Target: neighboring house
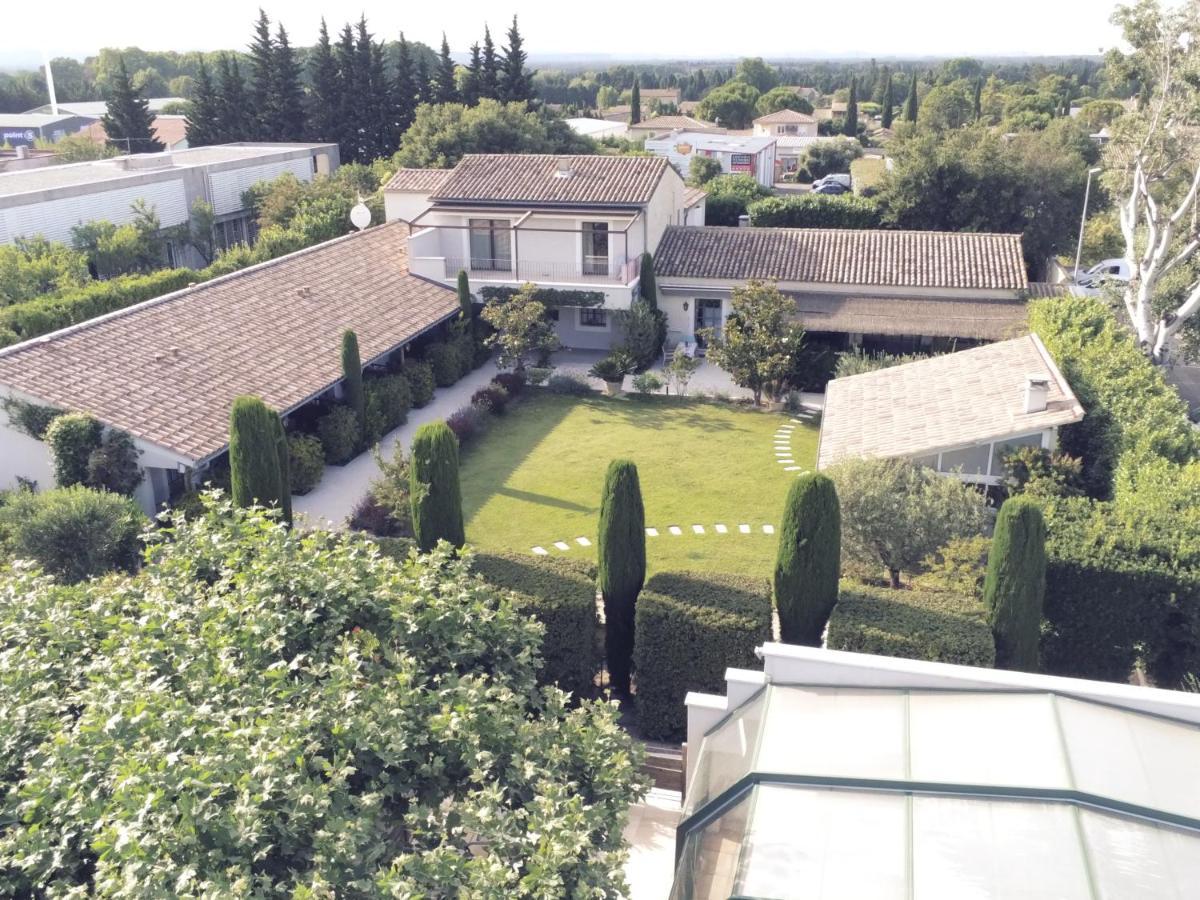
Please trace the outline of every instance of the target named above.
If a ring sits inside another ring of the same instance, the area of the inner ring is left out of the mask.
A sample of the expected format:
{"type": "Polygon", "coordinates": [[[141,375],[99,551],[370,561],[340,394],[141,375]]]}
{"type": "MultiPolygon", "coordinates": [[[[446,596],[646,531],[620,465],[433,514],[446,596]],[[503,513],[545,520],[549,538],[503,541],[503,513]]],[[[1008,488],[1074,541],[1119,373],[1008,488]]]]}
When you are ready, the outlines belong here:
{"type": "Polygon", "coordinates": [[[997,485],[1004,479],[1003,458],[1011,449],[1027,446],[1056,450],[1058,428],[1082,420],[1085,411],[1037,335],[1030,334],[1014,339],[830,381],[826,390],[818,449],[817,468],[825,468],[847,458],[906,458],[974,484],[997,485]]]}
{"type": "Polygon", "coordinates": [[[605,108],[601,113],[601,117],[606,121],[623,123],[628,124],[632,107],[628,104],[621,104],[605,108]]]}
{"type": "Polygon", "coordinates": [[[756,649],[761,669],[727,669],[725,695],[692,692],[687,695],[686,783],[681,823],[676,831],[674,900],[739,897],[804,898],[1138,898],[1191,896],[1200,877],[1200,797],[1192,761],[1200,751],[1200,696],[1182,691],[767,643],[756,649]]]}
{"type": "Polygon", "coordinates": [[[869,351],[910,352],[999,340],[1024,331],[1028,287],[1019,235],[871,230],[708,227],[668,229],[655,257],[660,307],[668,316],[669,341],[696,340],[699,328],[721,328],[730,311],[730,291],[752,280],[770,281],[795,299],[797,319],[812,337],[837,348],[859,346],[869,351]]]}
{"type": "Polygon", "coordinates": [[[713,158],[719,162],[724,173],[749,175],[766,187],[771,187],[775,181],[776,159],[776,138],[689,131],[681,131],[646,140],[644,149],[669,160],[686,178],[690,170],[691,160],[697,156],[713,158]]]}
{"type": "MultiPolygon", "coordinates": [[[[164,146],[166,150],[171,151],[188,149],[189,145],[187,137],[187,117],[182,115],[158,115],[153,118],[151,129],[154,135],[164,146]]],[[[83,132],[88,138],[99,144],[108,144],[107,134],[101,122],[92,122],[83,132]]],[[[124,149],[118,141],[118,149],[124,149]]]]}
{"type": "MultiPolygon", "coordinates": [[[[568,347],[606,348],[621,336],[612,323],[611,310],[628,309],[638,289],[640,260],[644,251],[655,253],[666,228],[686,222],[685,183],[664,159],[657,157],[506,155],[467,155],[427,197],[428,208],[411,219],[414,230],[408,246],[412,273],[451,285],[461,269],[468,272],[473,293],[484,297],[489,288],[518,288],[527,281],[566,292],[586,292],[603,303],[593,306],[564,305],[557,313],[559,339],[568,347]]],[[[385,192],[385,206],[394,211],[414,200],[389,187],[385,192]]],[[[405,173],[401,184],[417,183],[417,174],[405,173]]]]}
{"type": "Polygon", "coordinates": [[[629,129],[625,123],[593,118],[569,118],[565,120],[567,124],[576,134],[598,140],[606,137],[621,138],[626,136],[629,129]]]}
{"type": "Polygon", "coordinates": [[[724,134],[727,130],[713,123],[682,114],[662,115],[649,118],[628,127],[630,138],[643,139],[675,132],[685,132],[716,134],[724,134]]]}
{"type": "Polygon", "coordinates": [[[38,140],[54,142],[85,129],[94,120],[66,113],[55,114],[22,113],[24,114],[0,114],[0,146],[19,147],[32,147],[38,140]]]}
{"type": "Polygon", "coordinates": [[[678,106],[681,99],[681,92],[679,88],[651,88],[639,87],[640,100],[644,108],[649,106],[656,99],[660,104],[678,106]]]}
{"type": "MultiPolygon", "coordinates": [[[[252,185],[289,173],[304,181],[337,168],[339,159],[337,144],[270,144],[238,143],[151,154],[142,154],[0,174],[0,244],[8,244],[22,236],[41,235],[50,240],[69,242],[74,225],[102,219],[120,225],[134,220],[132,205],[139,200],[154,209],[163,228],[188,223],[193,202],[201,198],[213,206],[217,247],[225,247],[252,239],[253,221],[241,195],[252,185]]],[[[168,260],[171,265],[199,266],[204,263],[191,247],[179,246],[168,244],[168,260]]]]}
{"type": "MultiPolygon", "coordinates": [[[[59,114],[79,116],[93,120],[100,120],[107,112],[107,101],[99,100],[95,101],[81,101],[59,102],[56,109],[59,114]]],[[[147,98],[148,110],[151,114],[159,114],[170,105],[187,104],[187,99],[180,97],[161,97],[159,98],[147,98]]],[[[52,113],[52,107],[48,104],[26,111],[30,113],[52,113]]]]}
{"type": "Polygon", "coordinates": [[[430,208],[432,196],[454,172],[449,169],[400,168],[383,186],[385,213],[385,220],[390,222],[399,220],[410,223],[430,208]]]}
{"type": "Polygon", "coordinates": [[[794,110],[784,109],[758,118],[753,121],[753,134],[757,136],[770,137],[798,136],[816,137],[818,133],[818,123],[814,117],[794,110]]]}
{"type": "Polygon", "coordinates": [[[685,215],[683,224],[687,226],[703,226],[705,222],[707,196],[708,192],[701,188],[688,186],[685,190],[683,200],[685,215]]]}
{"type": "Polygon", "coordinates": [[[798,96],[806,100],[815,106],[821,98],[821,92],[814,87],[804,86],[784,86],[798,96]]]}
{"type": "MultiPolygon", "coordinates": [[[[0,351],[0,395],[87,414],[106,426],[128,432],[141,452],[140,463],[146,477],[135,496],[148,512],[205,481],[212,463],[227,451],[229,408],[239,395],[256,395],[285,416],[335,389],[342,379],[339,345],[345,329],[356,331],[364,366],[402,352],[405,345],[460,313],[454,291],[410,274],[407,259],[408,227],[396,222],[332,240],[0,351]]],[[[15,488],[17,477],[35,480],[42,489],[54,486],[48,447],[11,427],[0,412],[0,488],[15,488]]]]}

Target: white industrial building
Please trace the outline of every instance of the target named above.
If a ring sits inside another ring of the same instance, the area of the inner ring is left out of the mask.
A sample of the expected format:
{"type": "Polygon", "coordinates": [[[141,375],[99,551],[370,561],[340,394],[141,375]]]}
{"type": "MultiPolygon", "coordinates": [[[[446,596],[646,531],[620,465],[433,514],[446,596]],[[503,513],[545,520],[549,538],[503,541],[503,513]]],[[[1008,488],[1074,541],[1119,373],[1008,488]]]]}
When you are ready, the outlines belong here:
{"type": "Polygon", "coordinates": [[[646,140],[644,149],[670,161],[686,179],[690,170],[691,160],[699,156],[712,158],[719,162],[725,174],[748,174],[765,187],[773,186],[776,170],[777,145],[774,137],[705,133],[690,131],[680,131],[646,140]]]}

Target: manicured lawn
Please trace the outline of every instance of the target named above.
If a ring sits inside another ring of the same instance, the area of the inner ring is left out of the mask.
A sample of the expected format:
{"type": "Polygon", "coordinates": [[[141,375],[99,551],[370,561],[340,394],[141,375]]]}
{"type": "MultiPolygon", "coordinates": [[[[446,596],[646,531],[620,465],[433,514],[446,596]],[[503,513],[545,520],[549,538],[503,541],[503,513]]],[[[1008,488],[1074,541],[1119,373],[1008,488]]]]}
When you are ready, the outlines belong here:
{"type": "MultiPolygon", "coordinates": [[[[494,421],[492,430],[462,453],[462,489],[468,541],[479,548],[529,551],[535,546],[545,547],[551,554],[594,559],[598,507],[605,469],[612,458],[626,456],[638,464],[648,526],[657,527],[661,536],[647,539],[649,570],[686,569],[771,574],[777,535],[762,533],[763,524],[778,526],[786,491],[795,475],[776,462],[774,436],[780,425],[789,423],[789,416],[739,409],[726,404],[663,398],[583,398],[543,395],[522,402],[494,421]],[[571,546],[565,554],[552,545],[561,539],[571,546]],[[739,533],[738,524],[752,525],[751,535],[739,533]],[[582,547],[575,540],[586,536],[594,546],[582,547]],[[672,536],[667,529],[679,525],[684,535],[672,536]],[[725,524],[729,533],[717,534],[715,524],[725,524]],[[692,533],[694,524],[704,525],[705,534],[692,533]]],[[[796,465],[811,468],[815,459],[817,428],[797,424],[791,442],[796,465]]]]}

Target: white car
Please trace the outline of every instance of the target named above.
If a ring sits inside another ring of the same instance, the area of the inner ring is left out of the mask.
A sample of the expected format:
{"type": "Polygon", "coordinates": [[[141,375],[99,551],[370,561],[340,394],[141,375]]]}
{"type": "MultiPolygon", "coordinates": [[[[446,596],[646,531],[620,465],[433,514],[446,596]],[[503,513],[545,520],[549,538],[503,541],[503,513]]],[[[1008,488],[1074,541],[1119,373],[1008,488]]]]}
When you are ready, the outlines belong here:
{"type": "Polygon", "coordinates": [[[822,187],[829,184],[837,184],[849,191],[852,186],[852,180],[850,174],[841,173],[836,174],[830,174],[816,181],[812,185],[812,189],[815,193],[822,187]]]}
{"type": "Polygon", "coordinates": [[[1083,288],[1100,289],[1105,283],[1114,282],[1129,282],[1131,275],[1131,267],[1124,257],[1104,260],[1076,276],[1075,283],[1083,288]]]}

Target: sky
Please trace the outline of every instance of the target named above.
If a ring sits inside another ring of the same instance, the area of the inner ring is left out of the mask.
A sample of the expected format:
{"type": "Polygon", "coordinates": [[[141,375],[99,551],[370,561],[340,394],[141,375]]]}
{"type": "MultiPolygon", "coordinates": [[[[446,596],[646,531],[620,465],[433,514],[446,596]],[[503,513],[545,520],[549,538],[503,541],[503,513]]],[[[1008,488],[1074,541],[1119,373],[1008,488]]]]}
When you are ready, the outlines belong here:
{"type": "Polygon", "coordinates": [[[750,55],[781,58],[968,56],[1095,54],[1117,42],[1116,30],[1107,22],[1116,0],[856,0],[839,16],[836,5],[774,0],[743,3],[712,0],[607,0],[596,5],[570,0],[514,0],[508,5],[490,0],[444,0],[440,2],[360,0],[361,6],[327,0],[216,0],[181,5],[152,0],[122,0],[117,4],[87,0],[60,0],[56,3],[18,2],[4,4],[0,13],[0,64],[35,63],[44,49],[52,56],[84,56],[103,46],[134,46],[158,50],[228,49],[245,46],[261,1],[273,21],[281,17],[294,45],[312,44],[322,15],[335,27],[364,11],[375,35],[393,38],[403,29],[408,37],[438,47],[445,28],[453,53],[463,55],[488,22],[499,42],[513,12],[517,13],[530,55],[580,54],[624,58],[715,59],[750,55]]]}

